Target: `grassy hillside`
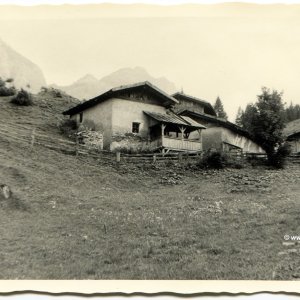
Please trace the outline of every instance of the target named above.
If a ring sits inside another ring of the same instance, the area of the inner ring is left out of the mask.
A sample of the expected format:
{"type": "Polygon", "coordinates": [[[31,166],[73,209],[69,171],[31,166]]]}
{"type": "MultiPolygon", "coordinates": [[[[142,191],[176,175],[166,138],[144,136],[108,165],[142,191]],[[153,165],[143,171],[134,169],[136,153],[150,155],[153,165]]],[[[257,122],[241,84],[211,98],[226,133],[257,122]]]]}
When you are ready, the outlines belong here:
{"type": "Polygon", "coordinates": [[[35,107],[16,107],[9,103],[9,98],[0,98],[0,184],[7,184],[13,189],[14,197],[12,201],[0,200],[0,279],[248,279],[300,279],[299,258],[300,246],[296,243],[286,243],[282,237],[286,234],[295,235],[300,234],[299,202],[300,186],[300,167],[290,165],[286,170],[269,170],[261,168],[231,169],[220,171],[198,171],[171,163],[164,165],[123,164],[119,166],[108,160],[68,155],[37,145],[32,149],[24,137],[24,129],[18,140],[19,127],[34,128],[53,139],[62,138],[57,125],[61,117],[60,112],[76,101],[70,97],[56,98],[47,93],[35,97],[35,107]]]}

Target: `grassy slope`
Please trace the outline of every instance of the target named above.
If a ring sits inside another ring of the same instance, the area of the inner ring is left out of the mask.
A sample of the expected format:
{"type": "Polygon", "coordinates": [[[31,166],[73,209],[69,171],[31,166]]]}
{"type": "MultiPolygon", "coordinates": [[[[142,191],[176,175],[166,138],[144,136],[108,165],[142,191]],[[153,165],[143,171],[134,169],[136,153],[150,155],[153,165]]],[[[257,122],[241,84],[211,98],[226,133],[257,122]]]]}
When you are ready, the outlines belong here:
{"type": "MultiPolygon", "coordinates": [[[[0,279],[221,279],[295,279],[300,277],[299,262],[299,245],[283,245],[283,234],[300,234],[299,218],[300,168],[296,166],[280,171],[257,169],[228,170],[217,172],[185,171],[179,166],[158,167],[138,165],[123,165],[119,166],[90,158],[75,157],[37,146],[31,151],[27,143],[7,138],[0,133],[0,183],[8,184],[14,190],[15,200],[10,204],[4,201],[0,202],[0,279]],[[182,177],[183,184],[167,185],[161,183],[162,178],[174,172],[182,177]]],[[[7,98],[0,98],[0,123],[21,123],[31,124],[53,137],[60,136],[56,124],[60,117],[59,111],[71,105],[72,99],[55,99],[43,95],[35,100],[35,107],[16,108],[9,103],[7,98]]]]}

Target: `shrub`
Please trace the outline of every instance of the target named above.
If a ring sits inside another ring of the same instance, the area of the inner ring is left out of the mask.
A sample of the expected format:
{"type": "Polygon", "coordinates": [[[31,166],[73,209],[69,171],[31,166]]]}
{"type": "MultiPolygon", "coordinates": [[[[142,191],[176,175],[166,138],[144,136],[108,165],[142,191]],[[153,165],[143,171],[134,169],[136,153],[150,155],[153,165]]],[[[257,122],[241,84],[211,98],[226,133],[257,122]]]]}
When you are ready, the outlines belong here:
{"type": "Polygon", "coordinates": [[[96,127],[95,122],[89,119],[85,119],[84,121],[83,119],[83,123],[79,126],[84,128],[81,129],[83,130],[87,130],[94,131],[96,130],[96,127]]]}
{"type": "Polygon", "coordinates": [[[44,86],[42,86],[40,90],[40,93],[47,93],[48,92],[48,88],[44,86]]]}
{"type": "Polygon", "coordinates": [[[21,89],[13,99],[12,97],[11,103],[16,104],[14,105],[24,106],[28,106],[33,105],[32,97],[30,93],[29,93],[25,90],[21,89]]]}
{"type": "Polygon", "coordinates": [[[8,80],[3,80],[0,76],[0,96],[12,96],[16,94],[16,90],[14,86],[7,87],[6,84],[8,83],[12,83],[13,81],[13,79],[11,78],[6,79],[8,80]]]}
{"type": "Polygon", "coordinates": [[[12,87],[0,86],[0,96],[12,96],[16,94],[16,90],[15,87],[12,87]]]}
{"type": "Polygon", "coordinates": [[[253,167],[261,166],[265,166],[266,164],[266,158],[262,157],[258,157],[252,156],[254,157],[249,156],[246,161],[253,167]]]}
{"type": "Polygon", "coordinates": [[[61,98],[62,98],[62,93],[58,90],[54,90],[53,93],[54,93],[54,97],[61,98]]]}
{"type": "Polygon", "coordinates": [[[0,77],[0,87],[6,86],[4,85],[6,84],[4,80],[0,77]]]}
{"type": "Polygon", "coordinates": [[[77,123],[75,120],[71,119],[65,119],[59,124],[59,128],[62,133],[66,135],[70,136],[74,134],[78,128],[77,123]]]}
{"type": "Polygon", "coordinates": [[[245,166],[245,164],[241,161],[230,160],[230,162],[226,164],[229,167],[236,169],[243,169],[245,166]]]}
{"type": "Polygon", "coordinates": [[[205,153],[201,159],[198,163],[197,165],[199,168],[214,169],[222,169],[226,166],[228,162],[228,158],[226,154],[220,151],[214,151],[212,152],[210,151],[205,153]]]}
{"type": "Polygon", "coordinates": [[[268,161],[270,165],[274,167],[279,169],[284,167],[286,163],[286,159],[287,157],[290,153],[291,152],[290,147],[288,144],[283,144],[279,146],[276,152],[268,157],[268,161]]]}
{"type": "Polygon", "coordinates": [[[12,78],[8,78],[7,80],[6,78],[6,83],[11,83],[15,80],[12,78]]]}

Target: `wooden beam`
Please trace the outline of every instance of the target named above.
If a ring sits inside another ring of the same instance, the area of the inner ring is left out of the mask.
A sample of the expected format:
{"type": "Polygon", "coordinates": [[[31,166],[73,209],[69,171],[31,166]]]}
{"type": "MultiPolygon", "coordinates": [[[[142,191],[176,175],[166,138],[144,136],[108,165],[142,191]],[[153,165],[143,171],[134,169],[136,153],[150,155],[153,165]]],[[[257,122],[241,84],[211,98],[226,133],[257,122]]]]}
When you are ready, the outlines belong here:
{"type": "Polygon", "coordinates": [[[164,136],[164,132],[166,127],[166,125],[162,123],[160,124],[161,128],[161,135],[164,136]]]}
{"type": "Polygon", "coordinates": [[[179,128],[181,132],[181,140],[185,139],[184,138],[184,133],[186,129],[187,128],[182,127],[184,126],[179,126],[179,128]]]}
{"type": "Polygon", "coordinates": [[[202,129],[197,129],[198,135],[199,133],[199,136],[200,148],[201,146],[200,151],[202,151],[202,129]]]}

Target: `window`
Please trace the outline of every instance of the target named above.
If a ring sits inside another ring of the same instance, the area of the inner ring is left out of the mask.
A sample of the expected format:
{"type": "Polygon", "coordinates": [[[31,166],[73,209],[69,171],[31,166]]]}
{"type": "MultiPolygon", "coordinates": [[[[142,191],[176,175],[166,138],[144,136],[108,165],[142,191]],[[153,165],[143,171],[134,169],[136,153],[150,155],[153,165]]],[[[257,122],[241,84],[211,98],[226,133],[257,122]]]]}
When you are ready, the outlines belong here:
{"type": "Polygon", "coordinates": [[[83,119],[83,113],[82,111],[79,115],[79,122],[82,123],[83,119]]]}
{"type": "Polygon", "coordinates": [[[133,122],[132,125],[132,132],[135,133],[139,133],[139,129],[140,123],[136,122],[133,122]]]}

